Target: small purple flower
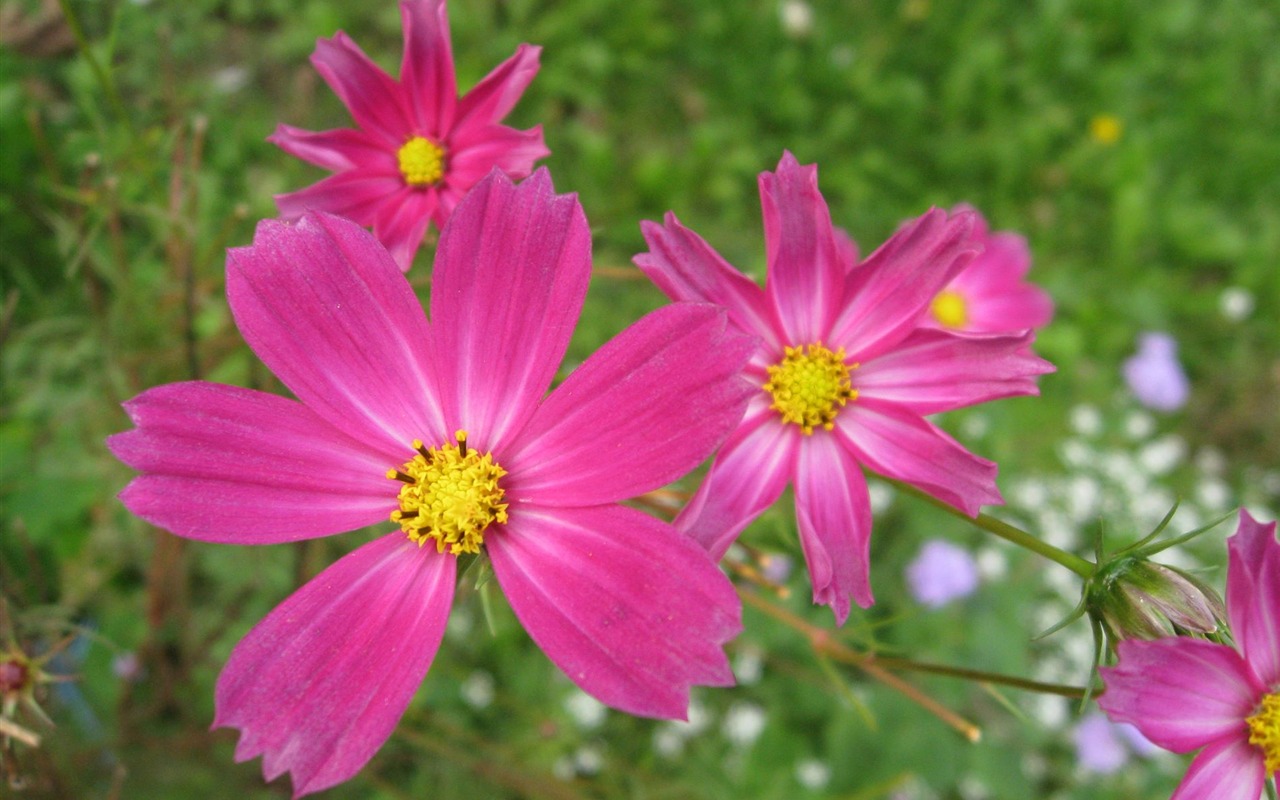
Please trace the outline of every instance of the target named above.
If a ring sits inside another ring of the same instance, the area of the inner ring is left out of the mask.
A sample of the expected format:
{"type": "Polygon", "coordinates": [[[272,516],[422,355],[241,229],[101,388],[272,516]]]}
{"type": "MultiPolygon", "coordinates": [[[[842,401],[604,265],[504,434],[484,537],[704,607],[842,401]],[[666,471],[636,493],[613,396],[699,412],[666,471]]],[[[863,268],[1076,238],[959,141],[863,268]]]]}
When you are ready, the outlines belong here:
{"type": "Polygon", "coordinates": [[[1079,722],[1072,735],[1079,767],[1088,772],[1106,775],[1115,773],[1127,763],[1132,755],[1147,757],[1161,750],[1145,738],[1132,724],[1111,722],[1104,714],[1095,712],[1087,715],[1079,722]]]}
{"type": "Polygon", "coordinates": [[[1187,401],[1189,394],[1189,382],[1177,357],[1177,342],[1170,334],[1154,332],[1142,334],[1138,339],[1138,352],[1123,363],[1123,375],[1130,389],[1142,404],[1154,410],[1170,412],[1180,409],[1187,401]]]}
{"type": "Polygon", "coordinates": [[[934,608],[942,607],[952,601],[971,595],[978,586],[979,576],[975,560],[966,550],[943,540],[931,540],[924,545],[918,555],[907,567],[905,573],[911,594],[921,604],[934,608]]]}

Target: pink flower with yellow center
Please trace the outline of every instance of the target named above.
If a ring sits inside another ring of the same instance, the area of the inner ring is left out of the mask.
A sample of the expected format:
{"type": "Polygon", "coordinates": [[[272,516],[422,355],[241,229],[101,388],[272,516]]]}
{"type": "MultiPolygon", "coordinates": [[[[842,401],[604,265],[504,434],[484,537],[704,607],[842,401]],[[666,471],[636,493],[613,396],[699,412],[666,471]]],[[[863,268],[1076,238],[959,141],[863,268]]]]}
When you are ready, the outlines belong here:
{"type": "Polygon", "coordinates": [[[985,220],[972,208],[960,205],[955,212],[973,212],[975,223],[973,242],[980,250],[969,264],[934,297],[922,319],[923,325],[957,332],[1010,334],[1043,327],[1052,319],[1054,309],[1052,300],[1044,290],[1024,280],[1032,262],[1026,241],[1022,236],[1007,232],[990,232],[985,220]]]}
{"type": "Polygon", "coordinates": [[[348,531],[391,518],[397,529],[355,549],[285,600],[237,645],[217,684],[215,725],[239,728],[238,760],[261,755],[268,780],[289,770],[298,796],[352,777],[389,736],[436,654],[451,606],[459,557],[486,557],[515,614],[545,653],[574,683],[605,704],[639,715],[679,719],[686,714],[690,686],[733,683],[722,645],[740,630],[740,606],[733,587],[701,548],[670,525],[618,502],[667,484],[698,465],[736,425],[751,388],[738,376],[753,344],[729,327],[722,309],[685,303],[651,313],[610,341],[547,395],[582,308],[590,271],[590,231],[575,195],[557,196],[544,169],[517,187],[497,170],[467,195],[443,231],[433,273],[430,320],[384,248],[354,222],[312,213],[297,223],[263,222],[251,246],[228,252],[227,297],[244,339],[299,400],[208,382],[175,383],[151,389],[125,404],[136,428],[109,438],[111,451],[140,473],[120,495],[136,515],[188,539],[239,544],[288,542],[348,531]]]}
{"type": "Polygon", "coordinates": [[[1114,720],[1134,724],[1147,739],[1168,750],[1184,753],[1199,749],[1172,800],[1258,800],[1267,779],[1280,773],[1280,544],[1276,538],[1276,523],[1263,524],[1241,509],[1237,533],[1228,540],[1227,614],[1236,647],[1200,639],[1173,637],[1149,641],[1128,639],[1118,644],[1118,665],[1099,669],[1107,688],[1097,703],[1114,720]]]}
{"type": "Polygon", "coordinates": [[[344,32],[318,42],[311,59],[318,72],[348,107],[358,127],[312,132],[281,124],[268,139],[290,154],[337,173],[300,191],[275,196],[282,217],[293,219],[309,209],[336,213],[372,229],[402,269],[407,271],[431,221],[440,228],[464,194],[496,166],[516,180],[528,176],[535,161],[548,155],[540,126],[521,131],[500,124],[538,72],[540,48],[524,44],[463,97],[458,98],[445,0],[401,0],[404,38],[404,51],[399,81],[386,74],[344,32]]]}
{"type": "Polygon", "coordinates": [[[926,419],[927,415],[1006,396],[1038,393],[1033,377],[1052,368],[1028,352],[1031,334],[958,336],[944,331],[919,328],[919,318],[933,297],[971,261],[974,214],[933,210],[909,224],[857,266],[852,241],[833,229],[827,206],[818,189],[816,166],[802,166],[787,152],[775,172],[760,174],[768,272],[764,289],[727,263],[707,243],[668,214],[664,224],[642,223],[649,249],[634,262],[673,300],[710,302],[725,306],[733,323],[760,341],[743,373],[757,388],[737,429],[721,448],[703,484],[675,522],[719,559],[742,530],[792,484],[801,543],[813,585],[813,601],[831,606],[840,624],[848,617],[851,599],[865,607],[874,602],[867,572],[872,515],[862,467],[909,483],[974,515],[982,504],[1002,502],[995,483],[996,464],[973,455],[926,419]]]}

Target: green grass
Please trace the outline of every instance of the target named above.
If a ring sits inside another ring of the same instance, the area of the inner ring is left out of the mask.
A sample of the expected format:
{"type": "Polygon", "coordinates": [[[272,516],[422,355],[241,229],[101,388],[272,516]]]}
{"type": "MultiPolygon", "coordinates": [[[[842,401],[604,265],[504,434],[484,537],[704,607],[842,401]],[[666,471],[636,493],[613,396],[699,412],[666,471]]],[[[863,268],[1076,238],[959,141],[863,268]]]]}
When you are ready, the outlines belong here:
{"type": "MultiPolygon", "coordinates": [[[[461,87],[469,87],[524,40],[544,45],[543,68],[510,120],[519,127],[544,124],[556,188],[579,193],[594,232],[596,275],[570,358],[583,356],[663,298],[620,270],[644,247],[637,222],[674,211],[736,265],[759,276],[765,264],[755,175],[775,166],[784,148],[816,164],[833,215],[868,251],[928,205],[976,204],[997,228],[1026,234],[1035,259],[1032,277],[1053,293],[1059,309],[1036,348],[1058,366],[1039,398],[1008,401],[943,420],[973,450],[999,461],[1004,489],[1023,478],[1056,483],[1090,474],[1114,503],[1110,536],[1124,542],[1141,520],[1096,467],[1068,467],[1059,456],[1072,408],[1090,403],[1107,422],[1090,446],[1097,457],[1141,449],[1123,427],[1134,408],[1117,371],[1141,330],[1173,331],[1194,388],[1187,410],[1156,419],[1156,432],[1180,435],[1191,454],[1221,453],[1229,505],[1280,508],[1280,327],[1280,51],[1280,13],[1268,0],[1114,2],[813,2],[814,29],[798,38],[781,29],[777,2],[678,3],[655,0],[456,0],[450,12],[461,87]],[[1248,290],[1257,306],[1244,320],[1227,319],[1218,307],[1228,286],[1248,290]],[[1109,146],[1089,137],[1090,119],[1113,114],[1123,133],[1109,146]]],[[[271,194],[298,188],[322,175],[263,141],[279,121],[313,129],[348,126],[349,118],[306,61],[316,38],[343,28],[389,70],[400,61],[399,19],[393,3],[213,1],[68,3],[86,41],[48,54],[34,38],[0,50],[0,585],[29,648],[39,654],[76,624],[87,631],[82,663],[64,663],[82,697],[48,696],[45,707],[57,722],[38,749],[18,747],[14,769],[33,780],[30,797],[272,797],[288,795],[283,781],[264,787],[258,761],[235,766],[231,732],[210,733],[213,679],[237,638],[295,586],[363,537],[251,550],[176,541],[129,516],[113,498],[131,475],[104,450],[104,436],[129,427],[118,403],[155,384],[196,377],[279,390],[239,339],[222,296],[224,248],[249,243],[256,220],[274,214],[271,194]],[[129,685],[112,674],[113,655],[140,651],[146,679],[129,685]]],[[[1113,778],[1086,777],[1075,767],[1068,732],[1035,697],[939,678],[910,679],[984,730],[974,746],[892,690],[842,668],[837,686],[799,634],[752,611],[735,653],[764,653],[761,681],[697,696],[713,721],[674,758],[654,750],[664,725],[610,713],[601,727],[583,731],[563,705],[570,689],[499,603],[496,631],[486,631],[475,594],[463,592],[455,616],[472,620],[469,632],[450,636],[398,732],[360,776],[325,797],[882,798],[1114,798],[1168,794],[1185,761],[1137,762],[1113,778]],[[766,726],[754,746],[736,747],[719,730],[730,707],[747,702],[765,710],[766,726]],[[796,765],[809,758],[831,766],[827,788],[809,792],[796,781],[796,765]],[[479,671],[493,677],[493,704],[468,706],[459,691],[479,671]],[[564,781],[555,772],[595,752],[602,769],[564,781]]],[[[851,618],[844,635],[909,657],[1024,675],[1060,665],[1064,682],[1085,681],[1066,638],[1031,643],[1045,615],[1070,609],[1051,566],[993,544],[961,523],[901,497],[876,521],[873,558],[877,606],[851,618]],[[1009,571],[962,604],[926,613],[907,596],[901,566],[933,535],[1005,554],[1009,571]]],[[[748,542],[799,558],[788,505],[780,505],[747,533],[748,542]]],[[[1187,461],[1152,484],[1194,498],[1207,473],[1187,461]]],[[[806,576],[797,568],[786,607],[829,627],[829,612],[809,609],[806,576]]],[[[1036,531],[1062,497],[1051,492],[1046,507],[1010,509],[1036,531]]],[[[1222,564],[1221,531],[1190,549],[1195,559],[1222,564]]],[[[1089,525],[1063,513],[1087,553],[1089,525]]],[[[428,252],[413,273],[425,296],[428,252]]],[[[7,4],[33,15],[39,2],[7,4]]]]}

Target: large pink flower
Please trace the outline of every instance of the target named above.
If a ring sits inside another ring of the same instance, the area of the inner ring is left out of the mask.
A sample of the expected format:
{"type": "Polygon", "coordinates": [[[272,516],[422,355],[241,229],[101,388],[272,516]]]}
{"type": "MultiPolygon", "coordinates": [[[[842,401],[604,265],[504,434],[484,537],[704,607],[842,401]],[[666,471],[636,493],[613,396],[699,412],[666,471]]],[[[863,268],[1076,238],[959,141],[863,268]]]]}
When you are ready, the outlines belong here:
{"type": "Polygon", "coordinates": [[[670,298],[722,304],[738,327],[757,336],[761,342],[743,373],[758,387],[738,428],[721,449],[700,489],[676,522],[719,559],[742,529],[776,500],[790,481],[794,486],[799,533],[817,602],[830,605],[841,624],[848,616],[851,598],[864,607],[874,602],[867,574],[871,515],[862,466],[909,483],[974,515],[982,504],[1002,501],[994,482],[996,465],[970,453],[924,416],[1000,397],[1037,393],[1033,377],[1052,368],[1026,350],[1031,335],[965,336],[918,328],[919,317],[935,294],[970,261],[973,214],[931,211],[904,228],[857,266],[852,242],[834,230],[812,166],[801,166],[786,152],[776,172],[759,175],[769,269],[764,290],[721,258],[707,243],[668,214],[663,225],[647,222],[641,226],[650,250],[634,260],[670,298]]]}
{"type": "Polygon", "coordinates": [[[1280,543],[1276,539],[1276,523],[1262,524],[1242,509],[1237,532],[1228,542],[1227,613],[1236,648],[1199,639],[1173,637],[1151,641],[1125,640],[1118,645],[1118,665],[1100,669],[1107,689],[1097,702],[1113,720],[1133,723],[1151,742],[1178,753],[1201,749],[1174,795],[1174,800],[1258,800],[1268,775],[1280,773],[1280,543]]]}
{"type": "Polygon", "coordinates": [[[696,467],[737,423],[751,388],[738,376],[753,344],[730,329],[720,308],[691,304],[668,307],[645,317],[596,352],[546,397],[581,310],[590,271],[589,229],[576,196],[556,196],[544,169],[517,187],[496,171],[463,200],[442,235],[433,278],[430,323],[411,288],[382,247],[365,231],[341,217],[308,214],[298,223],[262,222],[252,246],[229,251],[227,296],[244,339],[300,400],[213,383],[177,383],[150,389],[125,405],[137,428],[108,439],[114,454],[141,473],[120,495],[132,512],[185,538],[239,544],[286,542],[351,530],[391,518],[400,528],[353,551],[288,598],[238,644],[218,682],[216,725],[240,728],[238,760],[262,754],[268,779],[290,770],[298,796],[341,782],[357,772],[389,735],[435,656],[451,605],[459,556],[487,555],[512,608],[535,641],[572,681],[604,703],[641,716],[683,717],[692,684],[729,685],[733,679],[720,645],[740,630],[740,607],[731,585],[701,548],[671,526],[618,502],[661,486],[696,467]]]}
{"type": "Polygon", "coordinates": [[[274,198],[283,217],[295,218],[310,208],[339,214],[372,229],[401,267],[407,271],[431,221],[441,227],[463,195],[495,166],[517,180],[529,174],[536,160],[548,155],[540,126],[521,131],[500,124],[538,71],[540,48],[525,44],[464,96],[458,98],[445,0],[401,0],[404,50],[399,82],[383,72],[344,32],[318,42],[311,60],[320,74],[347,106],[359,128],[311,132],[281,124],[268,140],[294,156],[337,173],[309,187],[274,198]]]}
{"type": "Polygon", "coordinates": [[[1032,262],[1026,241],[1022,236],[1007,232],[990,232],[985,220],[972,207],[960,206],[956,212],[972,211],[975,219],[973,239],[981,250],[967,266],[934,297],[922,319],[926,326],[961,332],[994,333],[1012,333],[1041,328],[1049,322],[1053,314],[1053,302],[1044,290],[1024,280],[1032,262]]]}

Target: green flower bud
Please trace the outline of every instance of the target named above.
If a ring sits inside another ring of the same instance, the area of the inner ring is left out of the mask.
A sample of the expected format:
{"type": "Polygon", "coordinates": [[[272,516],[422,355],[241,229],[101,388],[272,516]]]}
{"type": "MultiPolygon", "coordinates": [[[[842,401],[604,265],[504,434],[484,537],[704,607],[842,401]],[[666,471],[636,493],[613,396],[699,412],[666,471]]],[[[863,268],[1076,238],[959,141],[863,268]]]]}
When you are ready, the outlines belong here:
{"type": "Polygon", "coordinates": [[[1190,636],[1217,640],[1226,629],[1226,611],[1221,597],[1203,581],[1179,569],[1147,561],[1140,556],[1126,555],[1101,564],[1086,586],[1084,599],[1087,613],[1102,627],[1112,650],[1121,639],[1155,639],[1170,636],[1190,636]]]}

